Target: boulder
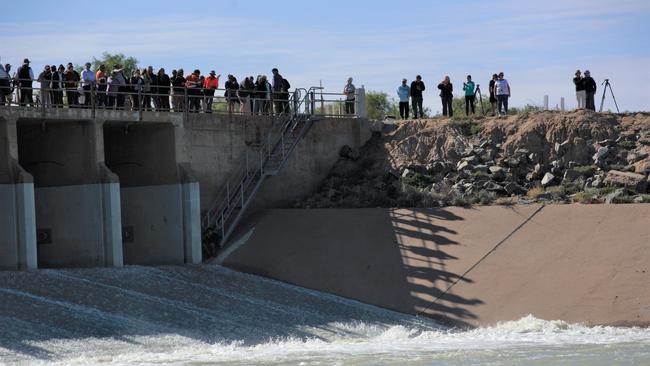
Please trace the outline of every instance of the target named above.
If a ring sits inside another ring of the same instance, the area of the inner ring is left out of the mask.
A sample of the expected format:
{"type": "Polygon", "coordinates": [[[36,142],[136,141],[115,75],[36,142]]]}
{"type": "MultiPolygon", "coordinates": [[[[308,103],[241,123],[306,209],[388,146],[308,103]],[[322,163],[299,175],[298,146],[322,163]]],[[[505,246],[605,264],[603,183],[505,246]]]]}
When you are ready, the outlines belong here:
{"type": "Polygon", "coordinates": [[[598,163],[602,161],[607,155],[609,151],[609,150],[607,147],[603,146],[599,148],[593,156],[592,158],[594,162],[594,163],[598,163]]]}
{"type": "Polygon", "coordinates": [[[496,166],[492,166],[488,168],[489,172],[494,180],[497,181],[503,181],[506,177],[506,172],[504,168],[496,166]]]}
{"type": "Polygon", "coordinates": [[[650,172],[650,159],[646,159],[644,160],[638,161],[632,165],[634,167],[634,171],[637,173],[642,174],[649,174],[650,172]]]}
{"type": "Polygon", "coordinates": [[[617,189],[617,190],[605,196],[605,203],[607,204],[613,204],[615,199],[624,195],[625,195],[625,189],[624,189],[620,188],[622,189],[617,189]]]}
{"type": "Polygon", "coordinates": [[[554,181],[555,177],[552,173],[546,173],[542,179],[541,184],[542,182],[542,186],[547,186],[551,184],[554,181]]]}
{"type": "Polygon", "coordinates": [[[648,182],[647,181],[647,177],[645,175],[636,173],[628,172],[624,172],[616,170],[610,170],[607,174],[603,182],[606,186],[625,187],[635,191],[639,193],[645,193],[648,182]]]}
{"type": "Polygon", "coordinates": [[[582,174],[575,170],[571,169],[567,169],[564,174],[563,178],[563,182],[572,182],[582,176],[582,174]]]}

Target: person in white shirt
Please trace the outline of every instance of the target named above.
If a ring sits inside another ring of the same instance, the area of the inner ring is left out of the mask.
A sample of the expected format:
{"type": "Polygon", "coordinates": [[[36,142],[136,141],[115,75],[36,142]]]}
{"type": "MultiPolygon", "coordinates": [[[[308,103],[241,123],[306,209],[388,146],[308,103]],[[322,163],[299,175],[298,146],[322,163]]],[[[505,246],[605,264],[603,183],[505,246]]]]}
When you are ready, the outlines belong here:
{"type": "Polygon", "coordinates": [[[10,76],[8,72],[7,72],[2,64],[0,64],[0,106],[4,106],[7,101],[7,97],[11,92],[10,76]]]}
{"type": "Polygon", "coordinates": [[[82,87],[84,91],[84,106],[91,106],[91,90],[95,83],[96,79],[96,74],[91,69],[91,63],[87,62],[84,69],[81,74],[82,87]]]}
{"type": "Polygon", "coordinates": [[[498,109],[499,115],[507,115],[508,109],[508,98],[510,97],[511,91],[508,81],[504,77],[504,73],[500,72],[498,76],[498,80],[496,80],[495,85],[495,94],[497,97],[498,109]]]}

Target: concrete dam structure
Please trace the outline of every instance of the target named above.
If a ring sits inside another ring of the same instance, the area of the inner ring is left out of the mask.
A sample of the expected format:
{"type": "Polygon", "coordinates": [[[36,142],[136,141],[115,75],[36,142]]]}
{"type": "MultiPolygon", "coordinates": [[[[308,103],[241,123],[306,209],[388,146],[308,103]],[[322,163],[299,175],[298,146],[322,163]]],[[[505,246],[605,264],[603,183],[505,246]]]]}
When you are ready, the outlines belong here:
{"type": "MultiPolygon", "coordinates": [[[[0,269],[30,269],[39,268],[120,266],[128,264],[153,265],[197,263],[202,262],[201,213],[212,203],[231,171],[239,165],[238,157],[247,149],[254,149],[274,122],[274,117],[213,114],[195,114],[74,109],[58,109],[3,108],[0,112],[0,200],[3,211],[0,217],[0,269]]],[[[274,207],[308,193],[327,173],[343,145],[360,146],[370,137],[365,119],[323,118],[314,124],[276,179],[269,180],[255,198],[254,207],[274,207]]]]}

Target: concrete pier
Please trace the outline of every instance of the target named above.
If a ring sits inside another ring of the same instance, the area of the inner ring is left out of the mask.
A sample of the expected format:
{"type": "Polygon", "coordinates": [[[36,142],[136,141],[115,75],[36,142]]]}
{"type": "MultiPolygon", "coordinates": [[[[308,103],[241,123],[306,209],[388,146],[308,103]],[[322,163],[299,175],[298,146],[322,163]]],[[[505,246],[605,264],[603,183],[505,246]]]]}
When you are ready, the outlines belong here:
{"type": "Polygon", "coordinates": [[[21,168],[17,161],[17,145],[14,139],[9,137],[15,135],[15,124],[9,123],[4,118],[0,118],[0,270],[20,270],[35,269],[37,265],[34,194],[33,177],[21,168]]]}

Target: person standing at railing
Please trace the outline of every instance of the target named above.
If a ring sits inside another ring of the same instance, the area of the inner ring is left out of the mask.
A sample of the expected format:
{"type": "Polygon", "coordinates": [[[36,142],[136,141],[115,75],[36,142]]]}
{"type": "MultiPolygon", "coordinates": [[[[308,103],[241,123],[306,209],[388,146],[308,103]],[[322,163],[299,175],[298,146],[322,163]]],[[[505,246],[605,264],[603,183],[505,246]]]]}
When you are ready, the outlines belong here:
{"type": "Polygon", "coordinates": [[[263,114],[264,110],[264,103],[266,99],[266,83],[264,79],[263,81],[262,75],[258,75],[256,80],[254,90],[255,88],[254,99],[254,107],[253,112],[255,115],[259,115],[263,114]]]}
{"type": "Polygon", "coordinates": [[[11,94],[11,82],[9,73],[6,71],[4,66],[0,64],[0,106],[6,105],[7,101],[7,96],[11,94]]]}
{"type": "Polygon", "coordinates": [[[65,69],[63,65],[59,65],[57,69],[53,64],[51,67],[52,74],[51,77],[50,87],[52,95],[52,105],[56,108],[63,108],[63,100],[64,78],[64,73],[65,69]]]}
{"type": "Polygon", "coordinates": [[[238,98],[237,93],[239,89],[239,84],[236,79],[234,75],[229,74],[228,79],[225,84],[225,95],[227,102],[228,112],[233,113],[237,111],[236,105],[240,102],[238,98]]]}
{"type": "Polygon", "coordinates": [[[98,107],[102,107],[106,106],[107,77],[105,73],[106,73],[106,68],[104,64],[101,64],[95,75],[97,85],[96,90],[96,98],[97,96],[96,104],[98,107]]]}
{"type": "MultiPolygon", "coordinates": [[[[5,100],[5,103],[7,103],[7,105],[11,105],[12,99],[12,94],[14,89],[14,85],[13,80],[10,75],[11,68],[11,64],[5,64],[4,66],[4,70],[5,72],[8,76],[8,84],[9,88],[4,91],[6,91],[6,95],[4,96],[5,100]]],[[[2,68],[2,66],[0,63],[0,68],[2,68]]],[[[1,98],[3,96],[1,95],[0,95],[1,98]]]]}
{"type": "Polygon", "coordinates": [[[199,113],[201,107],[201,103],[200,98],[201,98],[200,91],[201,86],[200,83],[200,70],[196,69],[192,74],[188,75],[186,81],[186,85],[188,97],[188,108],[189,112],[199,113]]]}
{"type": "Polygon", "coordinates": [[[284,104],[282,100],[283,98],[283,92],[282,88],[283,82],[283,78],[281,74],[279,74],[279,70],[273,67],[272,72],[273,79],[272,80],[272,94],[275,106],[275,114],[281,114],[284,108],[284,104]]]}
{"type": "MultiPolygon", "coordinates": [[[[149,104],[144,107],[151,108],[151,102],[153,102],[154,109],[158,110],[160,107],[158,91],[158,76],[154,71],[152,66],[148,66],[146,71],[149,81],[149,91],[150,95],[149,104]]],[[[145,82],[146,84],[146,79],[145,82]]]]}
{"type": "Polygon", "coordinates": [[[423,111],[423,93],[426,89],[425,85],[422,79],[421,75],[417,75],[416,80],[411,83],[410,89],[412,105],[414,119],[420,118],[424,118],[423,111]]]}
{"type": "Polygon", "coordinates": [[[118,71],[114,69],[108,78],[107,83],[108,109],[115,109],[120,85],[120,82],[118,78],[118,71]]]}
{"type": "Polygon", "coordinates": [[[399,107],[400,117],[403,119],[409,119],[409,106],[410,88],[407,84],[407,79],[402,79],[402,83],[397,89],[397,93],[399,100],[399,107]]]}
{"type": "Polygon", "coordinates": [[[51,97],[50,84],[52,76],[52,73],[49,65],[45,65],[44,69],[39,75],[37,80],[40,84],[40,91],[42,102],[44,107],[51,107],[51,97]]]}
{"type": "Polygon", "coordinates": [[[345,106],[345,114],[354,114],[355,112],[356,89],[353,83],[353,78],[351,77],[347,79],[347,83],[344,88],[343,93],[346,97],[345,106]]]}
{"type": "Polygon", "coordinates": [[[144,87],[144,81],[138,69],[134,69],[130,82],[131,86],[131,91],[132,111],[139,111],[142,106],[142,100],[141,95],[143,91],[144,87]]]}
{"type": "Polygon", "coordinates": [[[209,76],[205,78],[203,83],[205,98],[205,113],[211,113],[212,111],[213,98],[216,90],[219,88],[219,82],[221,74],[217,75],[213,69],[209,74],[209,76]]]}
{"type": "Polygon", "coordinates": [[[265,88],[266,90],[264,108],[265,114],[273,114],[272,95],[272,86],[268,79],[266,75],[263,75],[263,79],[265,84],[265,88]]]}
{"type": "Polygon", "coordinates": [[[118,88],[116,96],[115,95],[117,109],[124,109],[126,96],[128,92],[128,86],[129,78],[124,74],[124,70],[120,64],[117,64],[114,71],[118,72],[113,78],[114,84],[117,84],[118,88]]]}
{"type": "Polygon", "coordinates": [[[186,80],[184,76],[184,70],[181,68],[179,68],[176,73],[176,76],[172,78],[171,82],[173,87],[173,107],[175,112],[182,112],[185,107],[184,105],[185,91],[185,86],[186,80]]]}
{"type": "Polygon", "coordinates": [[[253,104],[252,100],[251,95],[253,95],[254,84],[251,77],[245,77],[244,81],[240,85],[239,90],[237,94],[239,98],[240,104],[240,113],[253,113],[253,104]]]}
{"type": "Polygon", "coordinates": [[[152,111],[152,85],[153,81],[152,76],[152,68],[151,70],[151,74],[149,69],[144,69],[144,67],[141,71],[141,76],[144,82],[142,104],[144,111],[152,111]]]}
{"type": "Polygon", "coordinates": [[[78,100],[79,96],[77,89],[80,78],[79,73],[75,70],[72,63],[68,63],[64,76],[66,90],[66,94],[69,108],[76,108],[79,104],[78,100]]]}
{"type": "Polygon", "coordinates": [[[34,75],[32,69],[29,65],[31,60],[25,58],[22,66],[17,69],[16,73],[17,83],[19,87],[19,100],[20,106],[24,106],[28,104],[32,107],[34,105],[32,84],[34,79],[34,75]]]}
{"type": "Polygon", "coordinates": [[[87,62],[84,69],[81,74],[82,86],[84,93],[84,106],[88,107],[92,105],[91,96],[91,89],[96,81],[96,77],[95,73],[91,69],[91,63],[87,62]]]}
{"type": "Polygon", "coordinates": [[[160,68],[157,77],[158,85],[159,103],[159,107],[161,110],[169,112],[171,110],[169,98],[171,81],[169,76],[165,72],[165,68],[160,68]]]}

